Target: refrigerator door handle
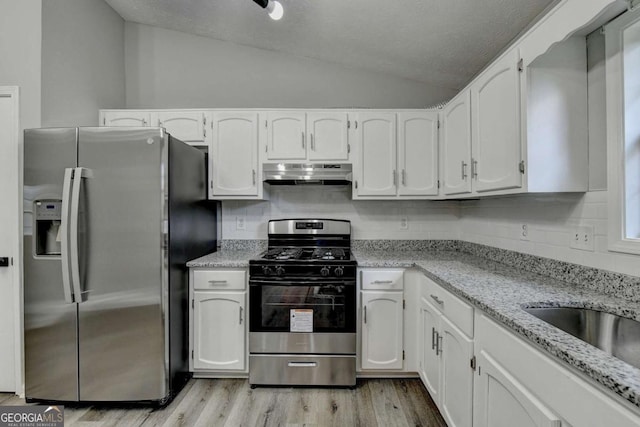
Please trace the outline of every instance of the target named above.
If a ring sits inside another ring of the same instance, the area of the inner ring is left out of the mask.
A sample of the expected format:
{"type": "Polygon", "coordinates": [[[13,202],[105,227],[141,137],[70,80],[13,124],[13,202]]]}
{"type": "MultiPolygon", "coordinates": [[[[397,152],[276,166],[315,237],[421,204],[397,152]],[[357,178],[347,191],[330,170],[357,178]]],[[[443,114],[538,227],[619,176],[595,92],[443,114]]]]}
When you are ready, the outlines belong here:
{"type": "Polygon", "coordinates": [[[69,232],[69,223],[71,187],[72,185],[74,169],[72,168],[65,168],[63,187],[61,214],[61,228],[60,232],[61,236],[61,252],[62,274],[63,288],[65,301],[70,304],[74,302],[72,287],[70,279],[69,232]]]}
{"type": "Polygon", "coordinates": [[[84,301],[80,280],[79,259],[78,238],[79,209],[81,184],[83,178],[91,178],[92,174],[91,170],[86,168],[76,167],[73,176],[73,181],[71,201],[69,226],[69,245],[71,272],[71,282],[73,286],[75,301],[80,303],[84,301]]]}

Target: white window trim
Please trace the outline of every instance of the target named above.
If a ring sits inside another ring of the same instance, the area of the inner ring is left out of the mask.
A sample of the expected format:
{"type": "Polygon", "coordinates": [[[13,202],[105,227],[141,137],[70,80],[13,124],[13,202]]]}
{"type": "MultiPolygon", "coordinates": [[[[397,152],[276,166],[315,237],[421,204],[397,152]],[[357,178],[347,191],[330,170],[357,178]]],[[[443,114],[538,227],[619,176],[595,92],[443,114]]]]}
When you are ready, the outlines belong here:
{"type": "Polygon", "coordinates": [[[640,239],[632,239],[626,238],[625,227],[625,171],[624,149],[625,145],[623,81],[623,61],[622,52],[623,30],[631,25],[640,18],[640,8],[624,14],[610,23],[605,27],[606,39],[606,91],[607,133],[608,203],[608,249],[611,251],[635,254],[640,254],[640,239]]]}

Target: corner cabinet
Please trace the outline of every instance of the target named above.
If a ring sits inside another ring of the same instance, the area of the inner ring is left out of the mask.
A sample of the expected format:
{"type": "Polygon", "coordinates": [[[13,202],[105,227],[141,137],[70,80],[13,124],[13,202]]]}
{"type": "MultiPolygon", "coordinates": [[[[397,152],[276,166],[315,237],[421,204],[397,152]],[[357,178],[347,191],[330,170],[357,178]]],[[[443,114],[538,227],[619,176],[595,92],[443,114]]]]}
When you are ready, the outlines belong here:
{"type": "Polygon", "coordinates": [[[214,199],[244,199],[253,199],[261,197],[263,188],[258,157],[259,133],[258,128],[259,116],[257,112],[217,111],[213,113],[211,147],[209,161],[209,198],[214,199]]]}
{"type": "Polygon", "coordinates": [[[354,164],[353,199],[435,198],[438,194],[438,113],[434,111],[416,112],[375,112],[358,113],[354,123],[354,130],[357,148],[357,158],[354,164]]]}
{"type": "Polygon", "coordinates": [[[443,195],[447,196],[471,193],[471,170],[471,102],[470,91],[466,90],[458,95],[445,106],[442,112],[442,121],[440,145],[441,171],[441,186],[443,195]]]}
{"type": "Polygon", "coordinates": [[[247,332],[246,287],[247,269],[227,270],[190,269],[190,295],[191,299],[190,320],[190,348],[191,352],[190,369],[197,376],[209,376],[247,373],[247,332]]]}
{"type": "Polygon", "coordinates": [[[369,269],[360,271],[361,295],[361,370],[403,370],[404,353],[403,342],[404,318],[404,304],[403,291],[404,287],[403,270],[388,270],[369,269]]]}

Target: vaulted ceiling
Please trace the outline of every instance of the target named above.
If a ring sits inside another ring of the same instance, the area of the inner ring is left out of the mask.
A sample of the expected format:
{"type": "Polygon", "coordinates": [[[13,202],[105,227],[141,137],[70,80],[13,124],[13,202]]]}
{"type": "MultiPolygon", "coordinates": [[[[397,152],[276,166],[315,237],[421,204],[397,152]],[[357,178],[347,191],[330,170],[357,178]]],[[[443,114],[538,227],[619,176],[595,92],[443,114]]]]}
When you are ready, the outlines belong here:
{"type": "Polygon", "coordinates": [[[265,11],[251,0],[106,0],[125,20],[204,36],[239,44],[337,63],[349,67],[365,69],[454,89],[460,89],[541,12],[555,0],[280,0],[284,7],[284,17],[279,21],[270,20],[265,11]]]}

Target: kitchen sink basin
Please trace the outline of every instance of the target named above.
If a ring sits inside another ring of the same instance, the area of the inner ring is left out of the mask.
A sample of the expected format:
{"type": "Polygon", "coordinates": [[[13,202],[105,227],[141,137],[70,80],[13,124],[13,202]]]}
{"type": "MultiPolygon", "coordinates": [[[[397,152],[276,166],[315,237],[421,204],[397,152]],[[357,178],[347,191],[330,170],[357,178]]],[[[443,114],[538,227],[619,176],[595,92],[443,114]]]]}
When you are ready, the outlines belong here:
{"type": "Polygon", "coordinates": [[[525,311],[542,320],[636,367],[640,369],[640,322],[613,314],[604,312],[581,308],[557,307],[547,308],[524,308],[525,311]]]}

